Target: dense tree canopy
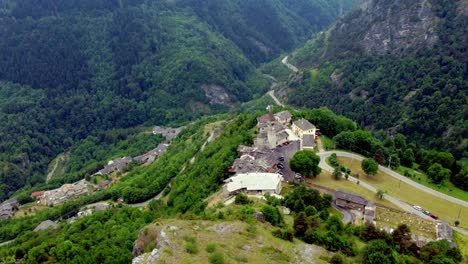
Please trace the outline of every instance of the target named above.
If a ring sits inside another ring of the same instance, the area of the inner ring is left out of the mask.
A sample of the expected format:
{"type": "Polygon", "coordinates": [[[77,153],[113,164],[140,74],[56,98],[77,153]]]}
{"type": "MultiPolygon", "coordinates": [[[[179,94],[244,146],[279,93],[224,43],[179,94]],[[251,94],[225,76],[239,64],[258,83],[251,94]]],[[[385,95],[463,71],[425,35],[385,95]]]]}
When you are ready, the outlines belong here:
{"type": "Polygon", "coordinates": [[[370,158],[362,160],[361,165],[362,170],[368,175],[376,175],[378,170],[378,163],[374,160],[375,159],[370,158]]]}
{"type": "Polygon", "coordinates": [[[318,165],[320,161],[320,157],[315,154],[314,152],[306,150],[296,152],[293,157],[291,159],[289,164],[292,170],[303,175],[307,177],[310,176],[316,176],[321,173],[321,169],[318,165]]]}

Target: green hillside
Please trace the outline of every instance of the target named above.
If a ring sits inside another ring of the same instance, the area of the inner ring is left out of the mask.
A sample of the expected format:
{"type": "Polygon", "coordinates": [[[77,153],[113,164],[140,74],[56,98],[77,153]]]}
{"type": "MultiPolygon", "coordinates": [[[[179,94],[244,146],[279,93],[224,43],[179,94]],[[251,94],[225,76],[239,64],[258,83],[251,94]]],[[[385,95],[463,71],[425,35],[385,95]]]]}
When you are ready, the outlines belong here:
{"type": "Polygon", "coordinates": [[[306,0],[300,2],[271,0],[243,2],[233,1],[200,1],[88,0],[84,1],[72,0],[1,0],[0,5],[0,140],[0,199],[4,199],[13,191],[23,186],[44,181],[48,163],[57,155],[69,149],[79,140],[106,130],[132,127],[142,124],[148,125],[174,123],[179,124],[196,119],[201,116],[227,111],[240,103],[261,96],[268,88],[268,81],[256,71],[254,64],[271,58],[297,45],[317,31],[327,26],[341,13],[349,9],[355,1],[336,0],[332,1],[306,0]],[[306,10],[311,12],[309,16],[301,17],[306,10]]]}

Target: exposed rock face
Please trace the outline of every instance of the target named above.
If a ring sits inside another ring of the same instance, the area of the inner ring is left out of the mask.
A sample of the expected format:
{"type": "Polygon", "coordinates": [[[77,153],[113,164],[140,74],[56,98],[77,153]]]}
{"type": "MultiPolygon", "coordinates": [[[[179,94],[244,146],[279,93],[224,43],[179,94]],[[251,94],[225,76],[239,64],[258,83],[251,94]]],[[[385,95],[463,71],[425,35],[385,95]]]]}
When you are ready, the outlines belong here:
{"type": "MultiPolygon", "coordinates": [[[[354,11],[344,18],[338,21],[336,25],[332,30],[328,39],[328,48],[324,50],[323,58],[335,58],[346,57],[347,54],[357,54],[366,53],[370,55],[383,55],[388,54],[399,55],[405,55],[414,51],[432,47],[438,42],[437,27],[440,20],[436,15],[431,5],[430,0],[400,0],[396,1],[382,0],[365,0],[360,9],[354,11]]],[[[460,6],[461,13],[464,9],[464,6],[460,6]]]]}
{"type": "Polygon", "coordinates": [[[139,236],[134,245],[133,252],[134,259],[132,260],[132,264],[150,264],[157,263],[159,258],[162,256],[164,248],[170,248],[172,244],[166,232],[167,231],[175,232],[178,228],[174,226],[170,226],[162,228],[158,228],[155,226],[151,225],[141,230],[140,231],[139,236]],[[145,249],[150,243],[154,243],[155,248],[149,253],[144,254],[145,249]]]}
{"type": "Polygon", "coordinates": [[[436,16],[432,10],[429,0],[410,0],[394,1],[390,3],[386,0],[367,0],[363,4],[361,9],[353,14],[349,19],[338,24],[333,33],[336,37],[350,35],[355,39],[349,41],[357,41],[359,48],[363,49],[366,53],[382,55],[387,54],[393,54],[400,55],[418,49],[425,47],[431,47],[437,42],[438,38],[436,33],[437,21],[436,16]]]}
{"type": "Polygon", "coordinates": [[[417,4],[406,5],[400,6],[397,0],[388,10],[388,7],[384,8],[379,4],[380,0],[371,0],[364,10],[361,16],[365,19],[372,25],[362,40],[362,44],[366,52],[376,54],[383,55],[387,53],[401,53],[414,46],[426,46],[431,47],[439,39],[435,33],[436,20],[434,15],[427,0],[416,0],[417,4]]]}
{"type": "Polygon", "coordinates": [[[229,106],[232,106],[232,102],[230,97],[229,96],[229,95],[222,86],[211,84],[213,85],[202,85],[201,87],[204,92],[206,97],[210,100],[210,104],[217,104],[229,106]]]}

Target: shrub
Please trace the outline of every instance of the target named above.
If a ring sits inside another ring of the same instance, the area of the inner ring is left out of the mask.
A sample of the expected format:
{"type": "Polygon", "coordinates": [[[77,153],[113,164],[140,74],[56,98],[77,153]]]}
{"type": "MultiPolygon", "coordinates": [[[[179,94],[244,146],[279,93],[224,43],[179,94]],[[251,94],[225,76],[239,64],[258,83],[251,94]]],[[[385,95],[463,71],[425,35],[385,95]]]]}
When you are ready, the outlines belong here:
{"type": "Polygon", "coordinates": [[[250,204],[251,202],[247,196],[248,195],[242,194],[244,193],[240,193],[236,195],[235,200],[235,204],[239,204],[243,205],[250,204]]]}
{"type": "Polygon", "coordinates": [[[345,258],[342,253],[337,252],[339,253],[335,253],[330,260],[330,263],[335,264],[344,264],[345,262],[345,258]]]}
{"type": "Polygon", "coordinates": [[[273,236],[274,236],[287,241],[291,241],[292,242],[294,238],[294,235],[292,230],[286,230],[278,229],[273,231],[272,232],[273,236]]]}
{"type": "Polygon", "coordinates": [[[214,253],[216,250],[216,244],[212,243],[208,244],[206,247],[206,251],[209,253],[214,253]]]}
{"type": "Polygon", "coordinates": [[[224,264],[226,261],[226,256],[224,254],[220,253],[213,253],[209,258],[210,263],[213,264],[224,264]]]}
{"type": "Polygon", "coordinates": [[[197,242],[188,242],[185,247],[186,251],[190,254],[197,254],[198,252],[198,247],[196,243],[197,242]]]}

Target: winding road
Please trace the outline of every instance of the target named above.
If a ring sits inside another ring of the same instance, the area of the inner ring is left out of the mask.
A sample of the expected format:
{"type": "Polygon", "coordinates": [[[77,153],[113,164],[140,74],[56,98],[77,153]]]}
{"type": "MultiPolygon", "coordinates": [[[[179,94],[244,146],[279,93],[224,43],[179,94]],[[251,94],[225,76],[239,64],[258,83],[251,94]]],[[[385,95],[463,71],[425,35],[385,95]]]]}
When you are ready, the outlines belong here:
{"type": "MultiPolygon", "coordinates": [[[[379,165],[379,169],[389,175],[418,189],[445,200],[468,208],[468,202],[464,201],[437,191],[432,189],[413,181],[402,175],[386,167],[379,165]]],[[[333,172],[333,168],[327,164],[326,164],[325,160],[329,157],[334,153],[338,156],[350,158],[362,161],[365,157],[352,153],[340,151],[329,151],[325,152],[318,153],[321,158],[321,162],[323,166],[327,165],[329,168],[325,170],[329,170],[330,167],[333,172]]]]}
{"type": "MultiPolygon", "coordinates": [[[[453,197],[449,196],[426,187],[422,185],[410,180],[403,176],[383,166],[379,166],[379,169],[394,177],[403,181],[420,190],[425,191],[433,195],[451,202],[466,206],[466,202],[453,197]]],[[[365,157],[352,153],[340,151],[326,151],[317,153],[320,159],[319,167],[326,171],[333,172],[334,168],[328,164],[327,165],[326,159],[334,153],[338,156],[352,158],[360,161],[364,159],[365,157]]],[[[416,210],[408,204],[387,194],[384,194],[384,198],[402,209],[406,211],[414,214],[426,219],[434,221],[435,220],[420,211],[416,210]]],[[[368,184],[353,177],[349,176],[348,180],[356,183],[359,181],[359,185],[377,194],[378,189],[369,184],[368,184]]],[[[453,229],[462,234],[468,237],[468,231],[464,229],[457,227],[452,226],[453,229]]],[[[344,214],[343,221],[346,220],[344,214]]]]}
{"type": "Polygon", "coordinates": [[[285,105],[281,103],[275,95],[274,92],[274,90],[270,90],[267,94],[273,99],[278,106],[282,107],[286,106],[285,105]]]}
{"type": "Polygon", "coordinates": [[[285,56],[282,60],[281,62],[286,66],[292,71],[296,73],[300,70],[295,66],[289,63],[288,60],[289,56],[285,56]]]}

